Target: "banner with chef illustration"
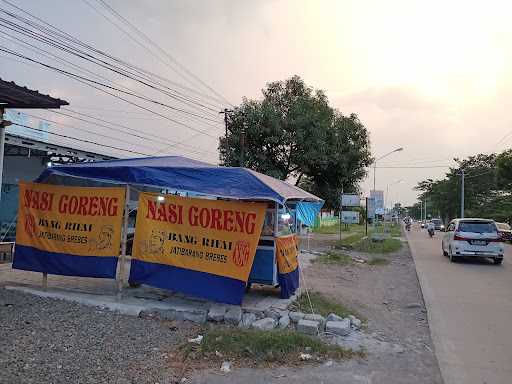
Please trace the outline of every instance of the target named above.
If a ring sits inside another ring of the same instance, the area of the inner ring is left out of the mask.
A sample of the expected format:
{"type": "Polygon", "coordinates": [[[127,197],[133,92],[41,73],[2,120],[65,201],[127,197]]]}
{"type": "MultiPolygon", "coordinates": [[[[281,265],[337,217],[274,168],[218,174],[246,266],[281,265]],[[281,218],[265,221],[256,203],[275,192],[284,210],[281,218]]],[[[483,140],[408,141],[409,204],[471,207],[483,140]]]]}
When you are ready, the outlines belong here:
{"type": "Polygon", "coordinates": [[[276,238],[276,248],[278,271],[278,279],[281,290],[281,298],[288,298],[293,295],[299,286],[299,266],[298,262],[299,246],[298,236],[295,234],[288,235],[276,238]]]}
{"type": "Polygon", "coordinates": [[[140,193],[139,200],[129,281],[133,284],[146,284],[216,301],[240,305],[252,266],[264,219],[266,204],[245,202],[202,199],[149,193],[140,193]]]}
{"type": "Polygon", "coordinates": [[[59,275],[110,278],[115,278],[118,257],[120,253],[121,231],[125,197],[125,188],[106,188],[72,187],[55,185],[19,182],[19,205],[16,232],[16,241],[13,268],[59,275]]]}

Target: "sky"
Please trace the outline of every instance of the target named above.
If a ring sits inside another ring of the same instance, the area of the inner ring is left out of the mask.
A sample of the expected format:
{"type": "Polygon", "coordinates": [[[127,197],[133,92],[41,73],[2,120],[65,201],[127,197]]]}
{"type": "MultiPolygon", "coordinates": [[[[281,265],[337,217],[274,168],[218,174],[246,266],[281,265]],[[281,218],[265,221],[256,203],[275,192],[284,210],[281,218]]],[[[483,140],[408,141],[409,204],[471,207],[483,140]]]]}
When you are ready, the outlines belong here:
{"type": "MultiPolygon", "coordinates": [[[[206,120],[155,106],[150,108],[174,119],[167,120],[37,65],[24,64],[0,52],[0,77],[69,101],[73,110],[164,138],[161,142],[143,140],[131,135],[95,126],[64,116],[42,111],[32,113],[63,125],[52,124],[50,128],[62,133],[148,154],[179,154],[211,162],[217,162],[217,137],[223,134],[222,116],[213,110],[239,104],[243,97],[258,99],[266,83],[299,75],[312,87],[326,91],[332,106],[347,114],[356,113],[370,132],[372,154],[377,158],[399,147],[405,148],[377,162],[376,188],[387,191],[387,204],[398,201],[406,205],[414,203],[417,193],[412,189],[420,180],[442,178],[453,158],[504,150],[512,145],[512,62],[512,3],[507,1],[411,0],[331,0],[192,1],[156,0],[104,0],[114,9],[134,24],[191,73],[201,79],[222,96],[223,101],[216,101],[206,120]],[[110,138],[84,133],[80,128],[95,129],[110,138]]],[[[100,50],[202,93],[213,94],[161,54],[150,54],[111,23],[98,0],[10,0],[20,7],[100,50]]],[[[170,103],[168,98],[128,79],[103,71],[42,44],[36,44],[129,88],[170,103]]],[[[38,55],[0,32],[0,45],[61,68],[63,64],[38,55]]],[[[98,152],[101,147],[60,138],[54,140],[98,152]]],[[[373,185],[373,169],[360,186],[365,195],[373,185]]],[[[134,154],[102,149],[106,153],[126,157],[134,154]]],[[[1,0],[0,8],[14,10],[1,0]]]]}

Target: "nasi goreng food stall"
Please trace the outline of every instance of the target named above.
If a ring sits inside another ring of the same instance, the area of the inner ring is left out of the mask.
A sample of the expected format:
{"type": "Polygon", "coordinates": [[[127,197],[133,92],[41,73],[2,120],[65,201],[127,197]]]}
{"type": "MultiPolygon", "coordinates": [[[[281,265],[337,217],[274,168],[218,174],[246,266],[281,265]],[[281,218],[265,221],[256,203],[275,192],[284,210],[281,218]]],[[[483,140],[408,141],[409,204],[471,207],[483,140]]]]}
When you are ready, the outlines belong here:
{"type": "MultiPolygon", "coordinates": [[[[131,211],[127,233],[129,242],[134,227],[139,194],[145,192],[222,201],[262,202],[266,204],[265,218],[249,278],[248,285],[255,283],[274,286],[279,285],[276,251],[277,243],[294,234],[303,225],[311,225],[323,203],[321,199],[299,188],[288,183],[246,168],[222,167],[178,156],[167,156],[116,160],[66,165],[51,167],[44,171],[35,182],[39,183],[68,186],[91,187],[126,186],[128,199],[127,203],[131,211]]],[[[288,297],[292,292],[282,286],[282,297],[288,297]]],[[[290,287],[293,292],[295,287],[290,287]]]]}

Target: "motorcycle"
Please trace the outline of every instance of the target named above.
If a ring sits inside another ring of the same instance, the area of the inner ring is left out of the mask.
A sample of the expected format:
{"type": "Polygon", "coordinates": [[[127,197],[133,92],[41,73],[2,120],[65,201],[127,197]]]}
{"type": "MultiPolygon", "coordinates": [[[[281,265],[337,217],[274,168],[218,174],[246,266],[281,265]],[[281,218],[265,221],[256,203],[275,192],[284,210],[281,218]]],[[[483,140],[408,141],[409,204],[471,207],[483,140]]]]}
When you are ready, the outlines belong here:
{"type": "Polygon", "coordinates": [[[429,228],[428,231],[429,236],[432,238],[434,236],[435,230],[433,228],[429,228]]]}
{"type": "Polygon", "coordinates": [[[412,224],[408,223],[406,225],[406,230],[409,231],[411,230],[411,225],[412,224]]]}

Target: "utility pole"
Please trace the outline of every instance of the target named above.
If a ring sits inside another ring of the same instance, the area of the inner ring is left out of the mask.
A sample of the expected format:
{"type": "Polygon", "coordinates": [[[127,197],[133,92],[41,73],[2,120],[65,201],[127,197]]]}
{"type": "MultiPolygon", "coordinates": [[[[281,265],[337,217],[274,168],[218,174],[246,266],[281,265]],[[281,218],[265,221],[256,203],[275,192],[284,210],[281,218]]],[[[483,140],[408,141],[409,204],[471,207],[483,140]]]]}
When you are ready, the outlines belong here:
{"type": "Polygon", "coordinates": [[[462,169],[461,172],[461,205],[460,210],[461,208],[460,214],[460,218],[464,218],[464,197],[465,191],[464,193],[465,183],[465,176],[464,169],[462,169]]]}
{"type": "Polygon", "coordinates": [[[245,159],[245,148],[246,142],[245,127],[242,127],[242,130],[240,136],[240,166],[243,167],[244,167],[245,159]]]}
{"type": "Polygon", "coordinates": [[[227,137],[228,133],[228,114],[233,112],[233,110],[230,110],[226,108],[224,108],[224,110],[219,112],[219,114],[224,114],[225,132],[225,137],[227,137]]]}
{"type": "Polygon", "coordinates": [[[427,221],[427,201],[425,197],[424,206],[424,220],[427,221]]]}

